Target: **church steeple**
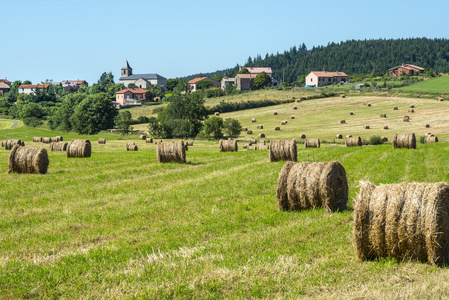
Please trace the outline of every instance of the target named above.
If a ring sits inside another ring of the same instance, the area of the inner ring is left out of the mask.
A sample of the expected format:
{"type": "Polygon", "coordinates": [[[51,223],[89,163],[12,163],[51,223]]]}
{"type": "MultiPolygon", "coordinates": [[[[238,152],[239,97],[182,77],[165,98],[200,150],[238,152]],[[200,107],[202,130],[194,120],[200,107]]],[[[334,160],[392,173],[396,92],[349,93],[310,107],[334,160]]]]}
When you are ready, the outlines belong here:
{"type": "Polygon", "coordinates": [[[123,77],[127,77],[131,75],[132,75],[132,69],[129,64],[127,60],[126,61],[124,67],[121,68],[121,76],[123,77]]]}

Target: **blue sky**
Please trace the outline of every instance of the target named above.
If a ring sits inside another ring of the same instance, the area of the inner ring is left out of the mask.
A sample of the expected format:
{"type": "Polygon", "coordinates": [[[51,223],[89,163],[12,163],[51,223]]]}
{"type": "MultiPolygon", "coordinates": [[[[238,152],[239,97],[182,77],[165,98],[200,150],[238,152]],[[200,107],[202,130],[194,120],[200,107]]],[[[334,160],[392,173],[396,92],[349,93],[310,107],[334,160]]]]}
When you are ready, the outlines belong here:
{"type": "Polygon", "coordinates": [[[209,72],[235,66],[258,54],[282,52],[290,47],[304,43],[309,49],[314,46],[354,39],[401,38],[415,37],[448,38],[447,17],[449,10],[449,1],[433,0],[321,1],[269,1],[265,0],[189,1],[168,0],[158,1],[79,0],[75,1],[38,0],[7,1],[3,0],[0,21],[2,30],[0,46],[0,78],[11,80],[31,80],[34,84],[49,79],[56,81],[71,79],[85,79],[91,84],[97,81],[103,72],[113,72],[116,83],[120,75],[120,70],[127,58],[135,73],[157,73],[167,78],[179,77],[201,72],[209,72]]]}

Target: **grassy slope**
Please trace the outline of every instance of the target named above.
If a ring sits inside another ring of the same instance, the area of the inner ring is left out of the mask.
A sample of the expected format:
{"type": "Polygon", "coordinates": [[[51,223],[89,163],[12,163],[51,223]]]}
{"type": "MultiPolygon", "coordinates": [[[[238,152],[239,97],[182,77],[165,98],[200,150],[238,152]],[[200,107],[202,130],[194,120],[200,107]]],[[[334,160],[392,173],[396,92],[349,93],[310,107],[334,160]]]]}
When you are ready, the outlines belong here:
{"type": "Polygon", "coordinates": [[[442,77],[434,78],[427,80],[424,81],[420,83],[416,83],[412,85],[400,88],[398,89],[405,91],[419,93],[417,92],[438,93],[449,93],[449,76],[444,76],[442,77]]]}
{"type": "MultiPolygon", "coordinates": [[[[418,145],[418,150],[392,149],[392,145],[352,148],[343,147],[314,149],[298,148],[298,160],[340,161],[347,170],[350,189],[349,211],[329,214],[321,209],[299,212],[278,212],[275,194],[276,181],[283,162],[269,163],[267,151],[217,153],[217,143],[196,141],[187,153],[188,164],[157,164],[154,145],[137,141],[139,152],[124,152],[126,141],[116,140],[115,135],[103,133],[89,138],[94,142],[99,136],[109,138],[106,145],[93,144],[92,158],[86,159],[67,159],[64,153],[50,152],[49,172],[45,175],[6,174],[8,151],[0,150],[0,169],[3,179],[0,183],[0,289],[4,298],[33,297],[144,297],[156,298],[173,297],[220,298],[331,297],[413,297],[449,297],[446,283],[449,278],[447,270],[416,262],[398,263],[391,259],[374,262],[357,262],[352,245],[352,206],[359,181],[368,179],[376,183],[392,183],[404,181],[449,181],[449,167],[446,161],[449,151],[449,144],[418,145]]],[[[409,124],[397,123],[406,132],[409,126],[421,127],[419,122],[412,122],[422,114],[441,123],[430,131],[441,130],[441,135],[447,125],[444,119],[446,103],[427,100],[370,98],[371,107],[362,106],[363,98],[337,98],[301,102],[296,111],[291,110],[292,104],[275,107],[280,116],[272,116],[273,107],[225,114],[238,118],[257,133],[256,124],[263,124],[271,128],[293,112],[298,116],[278,132],[265,131],[268,138],[295,138],[300,132],[329,139],[340,128],[339,119],[348,119],[345,133],[365,132],[357,122],[376,119],[387,108],[388,121],[393,125],[392,106],[399,106],[401,113],[411,102],[416,105],[416,115],[409,124]],[[252,116],[259,118],[257,123],[248,123],[252,116]],[[348,110],[355,111],[355,116],[346,115],[348,110]]],[[[24,139],[28,146],[43,146],[31,142],[32,136],[54,136],[60,134],[36,129],[0,130],[0,139],[14,137],[24,139]]],[[[81,136],[62,134],[66,140],[81,136]]]]}

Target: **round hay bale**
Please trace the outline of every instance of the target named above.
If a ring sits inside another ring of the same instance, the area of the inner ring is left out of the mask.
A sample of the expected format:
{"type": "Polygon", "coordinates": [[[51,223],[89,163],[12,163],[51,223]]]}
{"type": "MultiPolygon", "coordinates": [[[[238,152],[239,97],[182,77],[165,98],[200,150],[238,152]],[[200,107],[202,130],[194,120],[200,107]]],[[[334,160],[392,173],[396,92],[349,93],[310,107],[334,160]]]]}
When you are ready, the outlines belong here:
{"type": "Polygon", "coordinates": [[[273,112],[273,115],[278,115],[278,113],[277,112],[273,112]]]}
{"type": "Polygon", "coordinates": [[[296,104],[297,103],[300,103],[302,101],[301,98],[297,98],[299,99],[295,99],[296,104]]]}
{"type": "Polygon", "coordinates": [[[367,103],[367,107],[371,107],[371,104],[369,103],[367,103]]]}
{"type": "Polygon", "coordinates": [[[25,146],[25,145],[24,141],[21,141],[21,146],[25,146]]]}
{"type": "Polygon", "coordinates": [[[251,143],[247,143],[249,142],[243,144],[243,149],[247,149],[250,145],[251,147],[251,143]]]}
{"type": "Polygon", "coordinates": [[[263,129],[263,125],[259,125],[258,124],[257,129],[263,129]]]}
{"type": "Polygon", "coordinates": [[[251,120],[252,123],[255,123],[256,121],[255,117],[254,119],[253,117],[251,120]]]}
{"type": "Polygon", "coordinates": [[[403,118],[403,122],[409,122],[410,121],[410,117],[408,116],[404,116],[403,118]]]}
{"type": "Polygon", "coordinates": [[[444,98],[440,97],[439,101],[444,101],[444,98]]]}
{"type": "Polygon", "coordinates": [[[219,112],[215,112],[214,114],[215,116],[219,116],[221,114],[219,112]]]}
{"type": "Polygon", "coordinates": [[[42,142],[42,137],[33,137],[33,142],[42,142]]]}
{"type": "Polygon", "coordinates": [[[345,139],[351,138],[353,136],[351,135],[347,135],[346,134],[345,139]]]}
{"type": "Polygon", "coordinates": [[[338,161],[332,162],[308,162],[288,164],[286,163],[280,173],[276,192],[277,192],[278,203],[281,210],[301,210],[319,207],[324,207],[327,211],[345,210],[348,199],[348,186],[345,169],[338,161]]]}
{"type": "Polygon", "coordinates": [[[146,140],[147,136],[146,138],[146,135],[139,135],[139,140],[146,140]]]}
{"type": "Polygon", "coordinates": [[[293,110],[297,110],[297,109],[296,105],[294,108],[293,106],[293,110]]]}
{"type": "Polygon", "coordinates": [[[249,129],[246,127],[242,127],[241,131],[247,131],[249,129]]]}
{"type": "Polygon", "coordinates": [[[297,161],[297,150],[296,141],[297,140],[294,139],[290,140],[271,140],[269,146],[269,158],[270,162],[281,161],[281,160],[292,161],[297,161]]]}
{"type": "Polygon", "coordinates": [[[346,147],[351,147],[362,146],[362,141],[359,135],[354,137],[350,136],[347,136],[345,140],[345,143],[346,147]]]}
{"type": "Polygon", "coordinates": [[[50,150],[53,151],[66,151],[67,149],[68,143],[66,142],[58,142],[54,143],[50,143],[50,150]]]}
{"type": "Polygon", "coordinates": [[[398,107],[394,107],[393,110],[398,110],[398,107]]]}
{"type": "Polygon", "coordinates": [[[364,129],[370,129],[370,126],[368,125],[364,125],[364,129]]]}
{"type": "Polygon", "coordinates": [[[305,149],[306,148],[320,148],[320,139],[318,138],[306,138],[304,142],[305,149]]]}
{"type": "Polygon", "coordinates": [[[409,107],[411,108],[415,108],[415,106],[411,104],[409,107]]]}
{"type": "Polygon", "coordinates": [[[23,142],[19,139],[8,139],[4,141],[4,144],[5,150],[10,150],[16,145],[18,145],[23,146],[23,142]]]}
{"type": "Polygon", "coordinates": [[[382,118],[386,118],[387,117],[386,114],[380,114],[381,119],[382,118]]]}
{"type": "Polygon", "coordinates": [[[57,137],[51,137],[50,140],[51,143],[59,142],[59,138],[57,137]]]}
{"type": "Polygon", "coordinates": [[[302,139],[306,139],[306,135],[304,134],[300,134],[299,138],[302,139]]]}
{"type": "Polygon", "coordinates": [[[156,144],[161,143],[164,141],[162,140],[154,140],[155,145],[156,144]]]}
{"type": "Polygon", "coordinates": [[[416,141],[415,134],[413,133],[404,133],[400,134],[396,133],[393,138],[393,143],[394,149],[399,148],[416,149],[416,141]]]}
{"type": "Polygon", "coordinates": [[[363,104],[365,107],[368,103],[369,102],[363,102],[363,104]]]}
{"type": "Polygon", "coordinates": [[[291,119],[295,119],[295,115],[291,115],[290,117],[291,119]]]}
{"type": "Polygon", "coordinates": [[[106,139],[104,138],[99,138],[98,140],[98,144],[106,144],[106,139]]]}
{"type": "Polygon", "coordinates": [[[251,135],[252,133],[251,129],[250,131],[249,129],[247,132],[248,135],[251,135]]]}
{"type": "Polygon", "coordinates": [[[21,173],[43,174],[47,173],[49,162],[47,151],[43,148],[30,148],[21,146],[17,144],[11,150],[9,157],[8,169],[8,173],[14,172],[21,173]]]}
{"type": "Polygon", "coordinates": [[[347,95],[343,94],[342,93],[341,98],[345,98],[346,96],[347,95]]]}
{"type": "Polygon", "coordinates": [[[409,109],[408,112],[410,113],[414,113],[414,109],[409,109]]]}
{"type": "Polygon", "coordinates": [[[275,130],[276,131],[280,131],[280,127],[275,127],[274,131],[275,130]]]}
{"type": "Polygon", "coordinates": [[[153,143],[153,139],[151,138],[147,138],[145,141],[145,143],[153,143]]]}
{"type": "Polygon", "coordinates": [[[253,144],[257,143],[257,140],[255,138],[251,138],[250,141],[251,144],[253,144]]]}
{"type": "Polygon", "coordinates": [[[56,137],[58,140],[58,142],[62,142],[63,141],[63,137],[61,136],[56,136],[56,137]]]}
{"type": "Polygon", "coordinates": [[[259,140],[258,145],[265,145],[266,143],[266,141],[264,140],[259,140]]]}
{"type": "Polygon", "coordinates": [[[51,143],[51,138],[47,137],[43,137],[45,138],[42,138],[42,142],[47,144],[51,143]]]}
{"type": "Polygon", "coordinates": [[[350,111],[349,114],[350,115],[354,115],[354,112],[350,111]]]}
{"type": "Polygon", "coordinates": [[[345,124],[346,122],[343,118],[341,121],[340,119],[340,124],[345,124]]]}
{"type": "Polygon", "coordinates": [[[254,151],[258,150],[258,146],[257,145],[255,146],[248,146],[247,149],[249,151],[254,151]]]}
{"type": "Polygon", "coordinates": [[[265,138],[265,134],[263,133],[261,133],[257,136],[260,138],[265,138]]]}
{"type": "Polygon", "coordinates": [[[425,128],[430,128],[430,124],[425,124],[425,128]]]}
{"type": "Polygon", "coordinates": [[[129,151],[138,151],[138,146],[133,142],[128,142],[126,145],[126,150],[129,151]]]}
{"type": "Polygon", "coordinates": [[[334,137],[337,139],[342,139],[343,138],[342,134],[338,134],[334,137]]]}
{"type": "Polygon", "coordinates": [[[384,126],[383,127],[384,130],[388,130],[390,128],[386,125],[384,126]]]}
{"type": "Polygon", "coordinates": [[[5,147],[6,141],[7,140],[2,140],[2,147],[5,147]]]}
{"type": "Polygon", "coordinates": [[[186,162],[185,147],[183,141],[171,141],[169,142],[157,143],[157,159],[158,163],[164,163],[173,162],[184,163],[186,162]]]}
{"type": "Polygon", "coordinates": [[[386,257],[393,257],[401,261],[416,259],[429,262],[435,265],[446,265],[449,261],[449,223],[446,218],[449,213],[449,185],[443,182],[435,183],[414,183],[384,184],[376,186],[368,181],[361,184],[359,195],[354,202],[354,242],[357,258],[364,260],[386,257]]]}
{"type": "Polygon", "coordinates": [[[75,157],[76,158],[82,158],[91,157],[91,143],[89,140],[79,139],[74,139],[68,144],[66,154],[67,152],[67,158],[75,157]]]}
{"type": "Polygon", "coordinates": [[[219,152],[237,152],[238,150],[238,145],[236,140],[225,140],[221,139],[219,142],[219,152]]]}
{"type": "Polygon", "coordinates": [[[288,123],[287,120],[283,120],[281,123],[281,125],[286,125],[288,123]]]}
{"type": "Polygon", "coordinates": [[[425,143],[434,143],[438,142],[438,138],[435,136],[431,135],[427,135],[426,137],[425,135],[424,142],[425,143]]]}
{"type": "Polygon", "coordinates": [[[187,146],[193,146],[193,141],[187,141],[185,142],[187,146]]]}
{"type": "Polygon", "coordinates": [[[433,135],[429,132],[424,135],[426,136],[431,135],[433,135]]]}
{"type": "Polygon", "coordinates": [[[269,145],[264,145],[260,144],[257,146],[257,150],[269,150],[269,145]]]}
{"type": "Polygon", "coordinates": [[[388,142],[388,138],[386,137],[382,137],[381,139],[383,143],[388,142]]]}

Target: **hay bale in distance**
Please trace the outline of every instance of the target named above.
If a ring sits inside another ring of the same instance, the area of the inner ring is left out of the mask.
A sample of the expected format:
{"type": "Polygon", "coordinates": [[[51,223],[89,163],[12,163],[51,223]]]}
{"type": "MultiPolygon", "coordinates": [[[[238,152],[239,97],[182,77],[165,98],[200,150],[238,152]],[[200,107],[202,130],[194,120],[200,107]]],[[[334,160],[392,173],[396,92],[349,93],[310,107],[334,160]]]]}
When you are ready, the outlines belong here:
{"type": "Polygon", "coordinates": [[[147,138],[145,141],[145,143],[153,143],[153,139],[151,138],[147,138]]]}
{"type": "Polygon", "coordinates": [[[24,146],[24,143],[19,139],[8,139],[4,141],[4,144],[5,150],[12,150],[12,149],[15,145],[24,146]]]}
{"type": "Polygon", "coordinates": [[[357,258],[363,260],[385,257],[393,257],[401,261],[412,259],[417,259],[421,261],[427,261],[435,265],[444,265],[449,263],[449,223],[447,219],[449,212],[449,185],[443,182],[435,183],[416,183],[382,184],[377,186],[369,182],[362,182],[359,194],[354,202],[354,242],[357,258]]]}
{"type": "Polygon", "coordinates": [[[354,115],[354,112],[350,111],[349,114],[350,115],[354,115]]]}
{"type": "Polygon", "coordinates": [[[381,119],[382,118],[386,118],[387,117],[386,114],[380,114],[381,119]]]}
{"type": "Polygon", "coordinates": [[[106,144],[106,139],[104,138],[99,138],[98,140],[98,144],[106,144]]]}
{"type": "Polygon", "coordinates": [[[257,140],[255,138],[251,138],[250,141],[251,144],[253,144],[257,143],[257,140]]]}
{"type": "Polygon", "coordinates": [[[162,140],[154,140],[155,145],[156,144],[161,143],[164,141],[162,140]]]}
{"type": "Polygon", "coordinates": [[[404,116],[403,118],[403,122],[409,122],[410,121],[410,117],[408,116],[404,116]]]}
{"type": "Polygon", "coordinates": [[[221,114],[219,112],[215,112],[214,114],[215,116],[219,116],[221,114]]]}
{"type": "Polygon", "coordinates": [[[302,101],[301,98],[297,98],[299,99],[295,99],[296,104],[297,103],[300,103],[302,101]]]}
{"type": "Polygon", "coordinates": [[[288,123],[287,120],[283,120],[281,123],[281,125],[286,125],[288,123]]]}
{"type": "Polygon", "coordinates": [[[33,137],[33,142],[42,142],[42,137],[33,137]]]}
{"type": "Polygon", "coordinates": [[[247,131],[249,129],[246,127],[242,127],[241,131],[247,131]]]}
{"type": "Polygon", "coordinates": [[[257,129],[263,129],[263,125],[257,125],[257,129]]]}
{"type": "Polygon", "coordinates": [[[347,95],[343,94],[342,93],[341,98],[345,98],[346,96],[347,95]]]}
{"type": "Polygon", "coordinates": [[[398,107],[394,107],[393,110],[398,110],[398,107]]]}
{"type": "Polygon", "coordinates": [[[386,125],[384,126],[383,127],[384,130],[388,130],[390,128],[386,125]]]}
{"type": "Polygon", "coordinates": [[[277,115],[278,113],[277,112],[273,112],[273,115],[277,115]]]}
{"type": "Polygon", "coordinates": [[[14,172],[21,173],[43,174],[47,173],[49,162],[47,151],[43,148],[30,148],[21,146],[17,144],[11,150],[9,157],[8,169],[8,173],[14,172]]]}
{"type": "Polygon", "coordinates": [[[50,143],[50,150],[53,151],[66,151],[67,149],[68,143],[66,142],[57,142],[53,143],[50,143]]]}
{"type": "Polygon", "coordinates": [[[297,109],[296,105],[294,108],[293,106],[293,110],[297,110],[297,109]]]}
{"type": "Polygon", "coordinates": [[[371,107],[371,104],[369,103],[367,103],[367,107],[371,107]]]}
{"type": "Polygon", "coordinates": [[[183,141],[171,141],[169,142],[157,143],[157,159],[158,163],[166,163],[173,162],[184,163],[186,162],[185,147],[183,141]]]}
{"type": "Polygon", "coordinates": [[[408,112],[410,113],[414,113],[414,109],[409,109],[408,112]]]}
{"type": "Polygon", "coordinates": [[[51,143],[51,138],[47,137],[43,137],[45,138],[42,138],[42,142],[47,144],[51,143]]]}
{"type": "Polygon", "coordinates": [[[415,106],[411,104],[409,107],[411,108],[415,108],[415,106]]]}
{"type": "Polygon", "coordinates": [[[247,149],[250,145],[251,147],[251,143],[247,143],[249,142],[243,144],[243,149],[247,149]]]}
{"type": "Polygon", "coordinates": [[[320,148],[320,139],[318,138],[306,138],[304,142],[304,147],[307,148],[320,148]]]}
{"type": "Polygon", "coordinates": [[[370,129],[370,126],[368,125],[364,125],[364,129],[370,129]]]}
{"type": "Polygon", "coordinates": [[[265,138],[265,134],[263,133],[261,133],[257,136],[260,138],[265,138]]]}
{"type": "Polygon", "coordinates": [[[345,124],[346,122],[343,118],[341,121],[340,119],[340,124],[345,124]]]}
{"type": "Polygon", "coordinates": [[[334,137],[337,139],[342,139],[343,138],[342,134],[338,134],[334,137]]]}
{"type": "Polygon", "coordinates": [[[266,143],[266,141],[264,140],[259,140],[258,145],[265,145],[266,143]]]}
{"type": "Polygon", "coordinates": [[[252,123],[255,123],[256,121],[255,117],[254,119],[253,117],[251,120],[252,123]]]}
{"type": "Polygon", "coordinates": [[[400,134],[396,133],[393,138],[393,145],[394,149],[399,148],[416,149],[416,141],[415,134],[413,133],[402,133],[400,134]]]}
{"type": "Polygon", "coordinates": [[[281,161],[281,160],[292,161],[297,161],[297,150],[296,141],[297,140],[294,139],[290,140],[270,140],[269,149],[269,158],[270,162],[281,161]]]}
{"type": "Polygon", "coordinates": [[[306,139],[306,135],[304,134],[300,134],[299,138],[302,139],[306,139]]]}
{"type": "Polygon", "coordinates": [[[219,152],[237,152],[238,150],[237,140],[225,140],[221,139],[219,142],[219,152]]]}
{"type": "Polygon", "coordinates": [[[425,124],[425,128],[429,128],[430,126],[430,124],[425,124]]]}
{"type": "Polygon", "coordinates": [[[280,131],[280,127],[275,127],[274,131],[275,130],[276,131],[280,131]]]}
{"type": "Polygon", "coordinates": [[[362,141],[359,135],[354,137],[350,136],[347,136],[345,140],[345,143],[346,147],[351,147],[362,146],[362,141]]]}
{"type": "Polygon", "coordinates": [[[257,150],[269,150],[269,145],[264,145],[260,144],[257,146],[257,150]]]}
{"type": "Polygon", "coordinates": [[[319,207],[324,207],[327,211],[345,210],[348,199],[348,186],[345,169],[338,161],[332,162],[306,162],[298,163],[286,162],[280,173],[276,191],[280,210],[301,210],[319,207]]]}
{"type": "Polygon", "coordinates": [[[184,143],[188,146],[193,146],[193,141],[187,141],[184,143]]]}
{"type": "Polygon", "coordinates": [[[291,115],[290,118],[291,119],[295,119],[295,115],[291,115]]]}
{"type": "Polygon", "coordinates": [[[147,136],[146,138],[146,135],[139,135],[139,140],[146,140],[147,136]]]}
{"type": "Polygon", "coordinates": [[[56,137],[58,140],[58,142],[62,142],[63,141],[63,137],[61,136],[56,136],[56,137]]]}
{"type": "Polygon", "coordinates": [[[138,151],[138,146],[133,142],[128,142],[126,145],[126,150],[129,151],[138,151]]]}
{"type": "Polygon", "coordinates": [[[59,138],[57,137],[51,137],[50,140],[51,143],[58,142],[59,142],[59,138]]]}
{"type": "Polygon", "coordinates": [[[425,135],[424,142],[425,143],[434,143],[438,142],[438,138],[436,136],[432,135],[427,135],[426,137],[425,135]]]}
{"type": "Polygon", "coordinates": [[[91,157],[91,144],[90,140],[78,139],[73,139],[67,146],[67,158],[72,158],[70,157],[78,158],[82,158],[91,157]]]}
{"type": "Polygon", "coordinates": [[[254,151],[258,150],[258,146],[257,145],[255,146],[249,146],[247,147],[247,151],[254,151]]]}
{"type": "Polygon", "coordinates": [[[252,132],[253,131],[249,130],[247,132],[248,135],[252,134],[252,132]]]}

